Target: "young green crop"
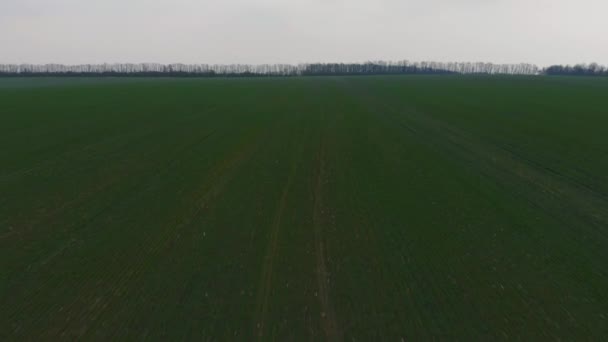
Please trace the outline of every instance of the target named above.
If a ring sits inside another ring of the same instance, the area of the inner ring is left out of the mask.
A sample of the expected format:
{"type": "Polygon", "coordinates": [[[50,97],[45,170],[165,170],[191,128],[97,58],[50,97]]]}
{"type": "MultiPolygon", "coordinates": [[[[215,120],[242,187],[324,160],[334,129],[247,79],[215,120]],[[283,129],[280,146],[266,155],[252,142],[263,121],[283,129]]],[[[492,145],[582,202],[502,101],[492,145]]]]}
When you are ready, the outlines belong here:
{"type": "Polygon", "coordinates": [[[607,331],[608,245],[608,110],[605,103],[608,84],[604,79],[546,77],[376,76],[242,79],[0,79],[0,340],[76,339],[258,340],[389,340],[600,339],[607,331]]]}

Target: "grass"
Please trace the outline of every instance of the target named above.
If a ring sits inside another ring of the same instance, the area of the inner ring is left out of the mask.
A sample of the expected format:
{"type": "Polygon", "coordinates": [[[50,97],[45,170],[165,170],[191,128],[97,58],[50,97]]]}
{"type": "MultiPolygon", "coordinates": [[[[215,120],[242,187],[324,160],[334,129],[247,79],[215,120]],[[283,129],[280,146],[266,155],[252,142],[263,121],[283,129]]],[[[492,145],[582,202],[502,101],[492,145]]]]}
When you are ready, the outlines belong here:
{"type": "Polygon", "coordinates": [[[605,99],[608,83],[605,79],[542,77],[394,76],[258,79],[0,79],[0,340],[76,339],[301,340],[556,339],[576,340],[599,339],[608,334],[608,110],[605,99]]]}

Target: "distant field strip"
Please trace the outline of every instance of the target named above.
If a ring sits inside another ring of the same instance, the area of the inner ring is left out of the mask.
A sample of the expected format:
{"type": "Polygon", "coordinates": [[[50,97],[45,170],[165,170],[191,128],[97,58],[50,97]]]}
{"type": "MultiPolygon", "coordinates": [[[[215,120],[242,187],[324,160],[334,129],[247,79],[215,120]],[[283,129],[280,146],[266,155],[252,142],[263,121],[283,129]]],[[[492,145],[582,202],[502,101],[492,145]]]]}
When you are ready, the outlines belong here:
{"type": "Polygon", "coordinates": [[[408,76],[174,79],[68,78],[4,78],[0,80],[0,341],[47,340],[244,340],[412,341],[425,340],[601,340],[608,336],[608,123],[608,82],[603,78],[438,76],[408,76]]]}

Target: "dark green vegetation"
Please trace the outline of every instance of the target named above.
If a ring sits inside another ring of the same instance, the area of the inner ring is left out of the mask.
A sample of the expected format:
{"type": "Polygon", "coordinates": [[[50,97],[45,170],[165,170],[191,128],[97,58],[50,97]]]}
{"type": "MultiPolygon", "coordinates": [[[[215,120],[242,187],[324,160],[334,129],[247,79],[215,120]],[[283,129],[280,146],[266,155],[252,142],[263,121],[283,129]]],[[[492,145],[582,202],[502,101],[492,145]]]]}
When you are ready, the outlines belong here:
{"type": "Polygon", "coordinates": [[[370,340],[479,339],[576,340],[599,339],[608,333],[608,82],[603,79],[529,77],[398,76],[386,77],[247,79],[78,79],[0,79],[0,340],[86,339],[241,340],[370,340]]]}

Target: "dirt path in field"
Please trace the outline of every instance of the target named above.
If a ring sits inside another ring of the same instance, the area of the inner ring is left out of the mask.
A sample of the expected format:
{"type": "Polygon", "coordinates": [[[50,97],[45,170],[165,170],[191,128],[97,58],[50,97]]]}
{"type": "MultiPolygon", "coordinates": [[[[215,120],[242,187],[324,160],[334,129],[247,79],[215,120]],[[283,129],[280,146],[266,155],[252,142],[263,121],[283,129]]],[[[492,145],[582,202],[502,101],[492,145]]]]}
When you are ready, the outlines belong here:
{"type": "Polygon", "coordinates": [[[274,264],[277,252],[277,244],[282,221],[283,214],[285,209],[288,195],[292,184],[295,168],[295,163],[292,163],[291,170],[285,185],[274,216],[270,234],[270,240],[264,260],[261,282],[257,299],[256,312],[254,318],[255,326],[254,331],[259,340],[263,340],[264,336],[267,311],[268,311],[268,302],[272,287],[272,283],[274,270],[274,264]]]}
{"type": "Polygon", "coordinates": [[[316,165],[316,175],[314,193],[313,222],[314,232],[315,260],[315,271],[317,278],[318,291],[321,307],[321,322],[327,341],[339,341],[343,340],[343,335],[338,323],[336,317],[330,298],[329,291],[329,278],[326,265],[325,246],[323,236],[323,227],[327,222],[327,210],[324,206],[323,199],[323,187],[327,182],[327,178],[325,162],[325,143],[322,142],[317,156],[316,165]]]}

